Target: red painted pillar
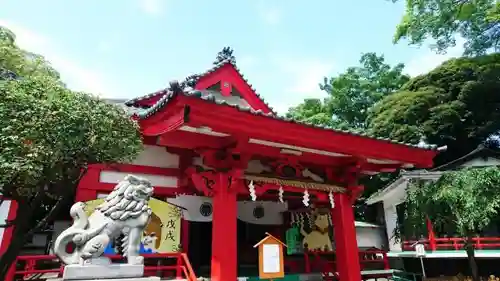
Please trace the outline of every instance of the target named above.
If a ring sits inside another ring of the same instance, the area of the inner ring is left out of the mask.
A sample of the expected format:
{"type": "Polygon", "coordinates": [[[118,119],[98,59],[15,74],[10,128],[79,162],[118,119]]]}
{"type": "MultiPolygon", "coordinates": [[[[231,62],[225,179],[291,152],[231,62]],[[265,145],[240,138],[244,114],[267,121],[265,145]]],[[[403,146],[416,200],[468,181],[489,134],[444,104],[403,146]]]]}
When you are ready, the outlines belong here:
{"type": "Polygon", "coordinates": [[[211,272],[211,281],[232,281],[237,280],[237,203],[236,192],[232,190],[228,174],[224,173],[217,173],[214,188],[214,194],[212,198],[213,211],[212,230],[212,249],[211,272]]]}
{"type": "Polygon", "coordinates": [[[437,247],[436,242],[435,234],[433,230],[433,226],[432,223],[428,217],[426,220],[426,223],[428,232],[428,236],[429,246],[431,251],[435,251],[437,247]]]}
{"type": "Polygon", "coordinates": [[[334,198],[335,207],[332,210],[332,220],[334,228],[336,251],[336,267],[339,273],[340,281],[360,281],[361,277],[359,255],[359,250],[357,245],[355,224],[354,219],[354,214],[350,197],[348,194],[342,193],[335,193],[334,198]]]}
{"type": "Polygon", "coordinates": [[[181,238],[182,252],[188,254],[189,250],[188,248],[189,246],[189,221],[183,218],[182,217],[181,224],[181,238]]]}

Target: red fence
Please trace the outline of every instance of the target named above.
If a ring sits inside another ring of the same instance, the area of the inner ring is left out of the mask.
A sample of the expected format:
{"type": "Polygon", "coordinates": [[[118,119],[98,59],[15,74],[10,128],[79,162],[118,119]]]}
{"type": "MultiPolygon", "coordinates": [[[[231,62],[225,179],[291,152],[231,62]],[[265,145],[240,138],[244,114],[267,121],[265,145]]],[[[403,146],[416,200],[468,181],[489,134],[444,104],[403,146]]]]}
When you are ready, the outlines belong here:
{"type": "MultiPolygon", "coordinates": [[[[289,272],[297,273],[302,272],[306,273],[317,272],[321,272],[325,276],[334,276],[336,273],[336,255],[335,251],[328,252],[326,251],[310,251],[304,253],[303,260],[295,260],[289,259],[285,260],[285,265],[289,270],[289,272]],[[301,263],[303,264],[303,268],[301,268],[301,263]]],[[[361,270],[376,269],[383,269],[387,270],[390,269],[389,262],[387,255],[387,252],[379,250],[370,250],[366,251],[360,251],[359,253],[361,270]]]]}
{"type": "MultiPolygon", "coordinates": [[[[144,254],[145,262],[145,276],[175,277],[179,279],[185,279],[189,281],[193,281],[197,280],[190,263],[185,253],[164,253],[160,254],[144,254]],[[155,265],[151,265],[152,261],[156,263],[155,265]],[[166,266],[165,263],[171,263],[166,266]]],[[[34,255],[32,256],[19,256],[14,264],[17,265],[15,269],[11,270],[5,281],[23,280],[30,279],[38,279],[37,276],[51,273],[57,276],[51,276],[51,278],[61,277],[63,272],[63,267],[55,255],[34,255]]],[[[119,255],[105,255],[115,261],[123,260],[123,257],[119,255]]]]}
{"type": "MultiPolygon", "coordinates": [[[[463,238],[432,238],[428,239],[403,241],[403,251],[415,251],[414,246],[416,243],[420,243],[424,245],[425,249],[430,251],[443,250],[463,250],[464,248],[465,242],[463,238]]],[[[477,237],[473,239],[474,246],[476,250],[491,249],[500,249],[500,237],[477,237]]]]}
{"type": "MultiPolygon", "coordinates": [[[[172,277],[194,281],[196,277],[186,254],[182,253],[166,253],[162,254],[144,254],[145,262],[145,275],[149,276],[172,277]]],[[[49,278],[57,278],[62,276],[63,270],[63,266],[55,256],[51,255],[34,255],[32,256],[19,256],[16,261],[16,269],[10,272],[5,281],[41,279],[41,275],[46,274],[54,274],[49,278]]],[[[289,271],[295,273],[306,272],[304,273],[321,272],[325,276],[336,276],[336,256],[335,252],[311,251],[305,253],[300,260],[294,260],[287,258],[285,264],[289,271]]],[[[386,252],[377,250],[359,251],[361,270],[376,269],[389,269],[389,261],[386,252]]],[[[125,260],[122,256],[117,255],[105,255],[115,261],[125,260]]]]}

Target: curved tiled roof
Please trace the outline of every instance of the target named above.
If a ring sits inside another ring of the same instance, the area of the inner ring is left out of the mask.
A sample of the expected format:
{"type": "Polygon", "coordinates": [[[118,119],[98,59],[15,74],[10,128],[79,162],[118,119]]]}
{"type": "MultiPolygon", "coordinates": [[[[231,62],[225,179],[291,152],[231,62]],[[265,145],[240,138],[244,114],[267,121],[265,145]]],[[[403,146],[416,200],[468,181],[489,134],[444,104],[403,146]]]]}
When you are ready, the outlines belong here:
{"type": "MultiPolygon", "coordinates": [[[[222,67],[227,64],[231,64],[245,82],[249,85],[252,90],[256,95],[271,111],[274,115],[278,115],[269,104],[263,99],[261,95],[257,93],[256,89],[248,81],[244,76],[236,65],[234,58],[228,58],[223,60],[216,64],[211,68],[202,73],[189,76],[181,84],[186,82],[189,79],[194,79],[194,83],[200,78],[216,71],[222,67]]],[[[166,94],[167,89],[164,89],[159,91],[142,96],[126,101],[124,105],[130,106],[134,106],[138,102],[144,100],[161,95],[166,94]]]]}
{"type": "Polygon", "coordinates": [[[167,90],[163,96],[151,107],[136,114],[139,119],[146,119],[162,109],[168,102],[178,94],[182,94],[188,97],[198,98],[218,105],[233,107],[240,111],[269,118],[302,125],[315,128],[332,131],[338,133],[369,138],[394,144],[403,145],[410,147],[431,150],[437,150],[437,146],[435,145],[420,144],[416,145],[392,140],[387,138],[379,138],[366,134],[352,131],[335,129],[331,127],[312,124],[280,116],[273,113],[265,113],[261,110],[255,110],[248,106],[244,106],[232,104],[224,100],[217,99],[214,95],[204,93],[203,91],[196,90],[192,90],[179,93],[167,90]]]}

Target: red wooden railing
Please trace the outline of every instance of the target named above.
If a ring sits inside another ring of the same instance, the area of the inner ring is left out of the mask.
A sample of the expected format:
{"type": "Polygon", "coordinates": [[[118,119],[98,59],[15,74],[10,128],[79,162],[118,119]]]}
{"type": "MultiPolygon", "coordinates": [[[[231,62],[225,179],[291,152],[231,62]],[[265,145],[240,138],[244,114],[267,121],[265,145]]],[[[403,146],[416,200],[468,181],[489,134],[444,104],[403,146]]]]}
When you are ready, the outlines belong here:
{"type": "MultiPolygon", "coordinates": [[[[289,272],[298,273],[302,272],[306,273],[317,272],[321,272],[325,276],[336,276],[336,255],[335,251],[308,251],[303,254],[303,260],[299,260],[285,259],[285,265],[289,270],[289,272]],[[303,264],[303,268],[301,268],[301,264],[303,264]]],[[[390,269],[389,261],[387,252],[380,250],[359,251],[361,270],[376,269],[382,269],[386,270],[390,269]]]]}
{"type": "MultiPolygon", "coordinates": [[[[174,277],[178,279],[185,279],[189,281],[193,281],[197,280],[190,263],[185,253],[164,253],[160,254],[144,254],[145,260],[145,276],[174,277]],[[167,260],[173,261],[171,265],[161,265],[167,260]],[[154,261],[158,263],[155,265],[149,265],[154,261]]],[[[61,277],[63,272],[63,267],[55,255],[34,255],[32,256],[18,256],[15,263],[17,266],[5,280],[6,281],[25,280],[29,278],[36,279],[36,275],[51,273],[55,274],[51,278],[61,277]]],[[[310,251],[303,254],[303,260],[296,260],[286,259],[285,263],[292,273],[302,273],[321,272],[327,279],[331,277],[336,276],[336,255],[334,251],[330,252],[318,251],[310,251]]],[[[359,251],[361,270],[374,269],[389,269],[389,260],[385,251],[377,250],[359,251]]],[[[118,255],[105,255],[115,261],[123,260],[123,257],[118,255]]]]}
{"type": "MultiPolygon", "coordinates": [[[[415,250],[414,246],[416,243],[420,243],[424,245],[425,249],[430,251],[445,250],[463,250],[464,248],[465,242],[463,238],[435,238],[431,236],[429,239],[413,240],[403,241],[403,251],[413,251],[415,250]]],[[[479,250],[486,249],[500,249],[500,237],[474,237],[473,241],[475,249],[479,250]]]]}
{"type": "MultiPolygon", "coordinates": [[[[189,261],[185,253],[163,253],[159,254],[144,254],[145,262],[145,276],[175,277],[178,279],[185,279],[189,281],[197,281],[196,277],[189,261]],[[175,259],[173,265],[161,265],[167,260],[172,260],[175,259]],[[156,261],[157,265],[149,265],[152,261],[156,261]]],[[[50,273],[58,274],[53,278],[61,277],[64,268],[55,255],[34,255],[32,256],[18,256],[14,264],[17,265],[15,269],[10,272],[5,281],[24,280],[35,275],[40,275],[50,273]]],[[[123,260],[123,257],[119,255],[105,255],[114,261],[123,260]]]]}

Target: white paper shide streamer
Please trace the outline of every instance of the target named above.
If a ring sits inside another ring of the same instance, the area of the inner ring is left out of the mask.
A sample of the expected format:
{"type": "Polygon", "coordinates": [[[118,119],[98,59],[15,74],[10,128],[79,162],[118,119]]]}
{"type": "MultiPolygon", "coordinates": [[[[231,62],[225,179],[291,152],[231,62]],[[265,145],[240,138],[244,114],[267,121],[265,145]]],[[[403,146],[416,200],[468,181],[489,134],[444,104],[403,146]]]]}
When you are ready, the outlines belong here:
{"type": "Polygon", "coordinates": [[[309,205],[309,194],[307,190],[308,189],[305,189],[302,202],[303,202],[303,203],[307,208],[309,205]]]}
{"type": "Polygon", "coordinates": [[[331,206],[332,209],[335,207],[334,198],[333,194],[330,190],[329,195],[329,199],[331,206]]]}
{"type": "Polygon", "coordinates": [[[279,194],[278,192],[279,198],[279,202],[284,203],[283,197],[284,191],[283,192],[283,188],[280,184],[279,190],[279,194]]]}
{"type": "Polygon", "coordinates": [[[248,186],[249,191],[251,199],[253,200],[251,201],[256,201],[257,197],[255,190],[255,185],[254,187],[253,181],[250,181],[250,182],[248,186]]]}

